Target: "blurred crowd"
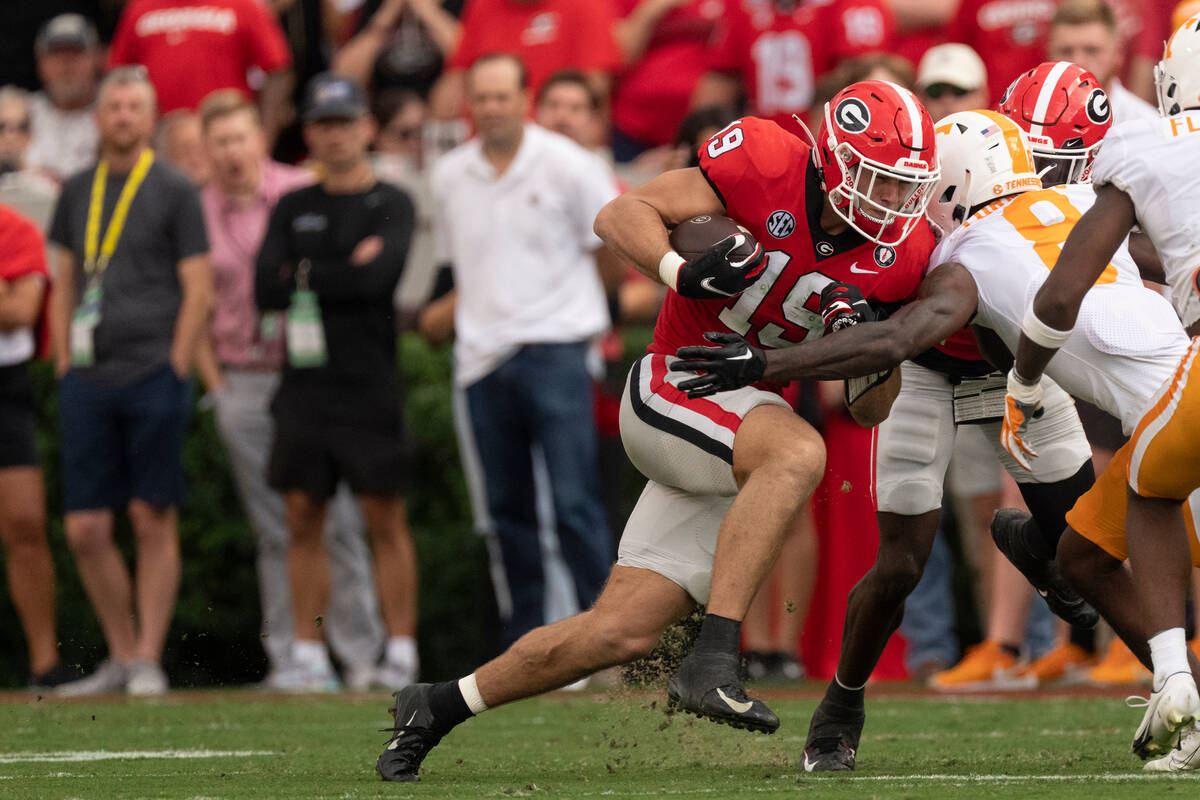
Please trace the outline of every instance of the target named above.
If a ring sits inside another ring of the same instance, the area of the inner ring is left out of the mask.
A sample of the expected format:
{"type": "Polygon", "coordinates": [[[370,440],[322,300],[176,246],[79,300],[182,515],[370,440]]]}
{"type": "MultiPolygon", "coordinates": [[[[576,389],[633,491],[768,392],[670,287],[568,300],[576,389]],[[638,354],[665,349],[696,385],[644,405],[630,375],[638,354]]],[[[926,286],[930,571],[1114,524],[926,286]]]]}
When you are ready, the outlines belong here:
{"type": "MultiPolygon", "coordinates": [[[[0,35],[0,240],[8,243],[0,274],[0,526],[11,593],[28,641],[32,685],[70,694],[167,692],[162,656],[180,579],[178,513],[186,514],[181,453],[197,375],[213,412],[255,537],[269,688],[309,691],[403,685],[417,679],[417,565],[404,503],[409,473],[395,335],[413,329],[434,346],[453,340],[455,415],[476,530],[487,539],[504,643],[593,602],[613,560],[623,521],[620,474],[626,467],[616,423],[624,375],[623,327],[653,323],[665,289],[600,248],[591,220],[614,195],[665,170],[697,164],[696,148],[742,113],[770,118],[799,137],[819,128],[825,102],[850,82],[879,77],[913,89],[935,119],[955,111],[996,105],[1010,80],[1044,60],[1077,61],[1107,89],[1115,121],[1154,115],[1152,69],[1172,28],[1200,2],[1166,0],[119,0],[48,0],[15,10],[0,35]],[[66,538],[107,642],[108,656],[82,677],[60,662],[28,361],[52,357],[58,376],[66,538]],[[113,514],[127,512],[136,538],[131,571],[113,540],[113,514]]],[[[1103,659],[1092,635],[1061,630],[986,534],[992,511],[1021,501],[982,437],[962,436],[949,476],[957,538],[940,537],[904,620],[908,671],[940,688],[1027,686],[1071,676],[1121,684],[1149,676],[1117,642],[1103,659]],[[956,560],[967,562],[984,640],[964,657],[951,585],[956,560]]],[[[750,677],[795,680],[806,673],[798,642],[829,541],[850,539],[872,548],[873,509],[822,510],[839,499],[818,495],[801,516],[743,629],[750,677]]],[[[867,462],[870,438],[848,430],[838,388],[812,383],[791,388],[794,408],[867,462]]],[[[1120,447],[1120,425],[1098,413],[1086,420],[1098,460],[1120,447]]]]}

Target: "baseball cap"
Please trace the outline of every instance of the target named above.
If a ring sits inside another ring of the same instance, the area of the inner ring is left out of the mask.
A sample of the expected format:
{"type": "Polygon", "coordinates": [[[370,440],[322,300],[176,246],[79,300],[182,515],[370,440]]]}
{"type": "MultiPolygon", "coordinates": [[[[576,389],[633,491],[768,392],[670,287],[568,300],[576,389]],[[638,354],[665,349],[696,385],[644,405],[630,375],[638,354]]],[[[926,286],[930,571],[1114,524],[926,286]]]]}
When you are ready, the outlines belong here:
{"type": "Polygon", "coordinates": [[[40,30],[35,41],[35,50],[39,53],[62,48],[89,50],[96,48],[99,42],[97,32],[93,24],[85,16],[75,13],[67,13],[52,17],[40,30]]]}
{"type": "Polygon", "coordinates": [[[368,110],[365,94],[360,86],[350,78],[329,72],[314,75],[307,86],[304,116],[305,122],[333,118],[355,118],[365,115],[368,110]]]}
{"type": "Polygon", "coordinates": [[[917,70],[916,85],[922,88],[937,84],[946,84],[967,90],[973,90],[984,86],[987,80],[985,64],[975,50],[965,44],[955,43],[948,43],[931,47],[921,59],[917,70]]]}

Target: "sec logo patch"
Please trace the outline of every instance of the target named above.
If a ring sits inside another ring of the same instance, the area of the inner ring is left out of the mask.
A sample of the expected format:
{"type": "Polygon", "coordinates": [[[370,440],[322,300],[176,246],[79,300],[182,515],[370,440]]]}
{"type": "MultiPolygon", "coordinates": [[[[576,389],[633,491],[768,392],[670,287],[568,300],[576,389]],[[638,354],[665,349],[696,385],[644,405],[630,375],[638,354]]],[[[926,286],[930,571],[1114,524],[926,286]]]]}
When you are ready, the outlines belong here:
{"type": "Polygon", "coordinates": [[[878,245],[874,251],[874,259],[878,266],[885,268],[892,266],[896,258],[896,252],[893,247],[885,245],[878,245]]]}
{"type": "Polygon", "coordinates": [[[783,210],[775,210],[768,218],[766,224],[766,228],[769,234],[775,238],[780,239],[785,238],[790,235],[795,230],[796,224],[794,216],[790,212],[783,210]]]}

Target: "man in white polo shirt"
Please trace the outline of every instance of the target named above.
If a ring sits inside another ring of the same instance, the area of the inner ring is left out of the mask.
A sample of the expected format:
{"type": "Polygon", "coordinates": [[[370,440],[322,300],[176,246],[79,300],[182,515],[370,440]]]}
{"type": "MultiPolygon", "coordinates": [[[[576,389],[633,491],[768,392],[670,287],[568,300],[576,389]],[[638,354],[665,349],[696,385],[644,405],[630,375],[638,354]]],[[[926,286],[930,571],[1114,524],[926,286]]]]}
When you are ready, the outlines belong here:
{"type": "Polygon", "coordinates": [[[468,72],[468,103],[478,136],[440,159],[434,167],[435,233],[444,256],[453,264],[457,296],[454,321],[455,383],[465,396],[469,433],[479,457],[489,526],[498,543],[512,612],[502,633],[505,646],[527,631],[544,624],[544,577],[535,504],[531,447],[540,451],[550,476],[554,516],[563,556],[572,574],[580,608],[588,608],[600,591],[613,559],[599,488],[592,402],[592,381],[586,366],[589,344],[609,326],[606,302],[594,256],[601,243],[591,230],[596,213],[617,193],[611,174],[597,158],[566,138],[525,121],[530,107],[523,64],[513,56],[496,55],[480,58],[468,72]]]}

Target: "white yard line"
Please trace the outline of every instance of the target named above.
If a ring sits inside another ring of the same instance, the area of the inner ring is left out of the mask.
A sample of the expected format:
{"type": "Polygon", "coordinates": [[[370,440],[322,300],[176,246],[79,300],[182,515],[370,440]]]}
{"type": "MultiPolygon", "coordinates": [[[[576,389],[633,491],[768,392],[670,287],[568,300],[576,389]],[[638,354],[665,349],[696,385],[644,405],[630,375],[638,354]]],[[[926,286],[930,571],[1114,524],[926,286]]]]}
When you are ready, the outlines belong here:
{"type": "Polygon", "coordinates": [[[97,750],[93,751],[57,751],[0,753],[0,764],[48,762],[82,762],[112,760],[145,759],[194,759],[275,755],[275,751],[249,750],[167,750],[145,751],[118,751],[97,750]]]}

